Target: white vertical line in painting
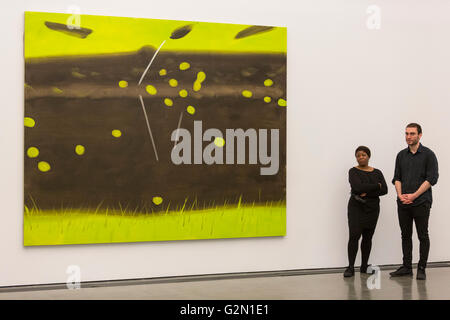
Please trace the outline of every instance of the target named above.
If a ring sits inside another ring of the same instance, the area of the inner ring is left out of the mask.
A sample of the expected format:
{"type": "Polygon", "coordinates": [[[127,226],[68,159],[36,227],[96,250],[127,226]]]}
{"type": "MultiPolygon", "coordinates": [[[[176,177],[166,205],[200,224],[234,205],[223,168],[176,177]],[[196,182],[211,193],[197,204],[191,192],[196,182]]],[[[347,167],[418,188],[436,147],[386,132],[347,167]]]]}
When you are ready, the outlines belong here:
{"type": "Polygon", "coordinates": [[[144,114],[146,120],[148,131],[150,136],[154,151],[155,155],[157,161],[159,161],[155,145],[151,130],[149,122],[145,108],[143,100],[142,95],[139,95],[139,97],[144,114]]]}
{"type": "Polygon", "coordinates": [[[182,111],[180,114],[180,116],[177,129],[176,137],[174,145],[174,149],[178,141],[179,135],[179,129],[181,124],[183,113],[182,111]]]}
{"type": "Polygon", "coordinates": [[[165,39],[161,44],[157,50],[154,54],[151,60],[141,77],[139,81],[138,85],[140,85],[149,69],[155,58],[159,51],[166,41],[165,39]]]}

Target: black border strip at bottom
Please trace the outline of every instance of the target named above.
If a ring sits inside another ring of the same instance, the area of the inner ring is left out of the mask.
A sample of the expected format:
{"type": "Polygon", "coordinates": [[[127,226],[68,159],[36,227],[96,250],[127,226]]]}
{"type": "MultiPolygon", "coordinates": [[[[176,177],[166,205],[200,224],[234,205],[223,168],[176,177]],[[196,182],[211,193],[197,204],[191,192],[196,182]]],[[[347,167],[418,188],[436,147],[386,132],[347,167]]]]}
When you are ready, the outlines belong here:
{"type": "Polygon", "coordinates": [[[99,317],[99,319],[129,319],[135,316],[144,317],[151,319],[278,319],[324,318],[324,315],[330,315],[334,318],[340,315],[347,317],[381,318],[392,317],[404,319],[406,317],[413,319],[422,313],[428,315],[431,309],[435,314],[441,311],[445,315],[450,306],[450,301],[426,301],[378,300],[374,301],[366,300],[266,300],[206,300],[202,301],[178,300],[18,300],[9,300],[0,302],[0,306],[3,315],[9,311],[17,318],[28,316],[45,315],[46,319],[53,317],[59,319],[69,316],[80,318],[89,315],[89,318],[99,317]]]}

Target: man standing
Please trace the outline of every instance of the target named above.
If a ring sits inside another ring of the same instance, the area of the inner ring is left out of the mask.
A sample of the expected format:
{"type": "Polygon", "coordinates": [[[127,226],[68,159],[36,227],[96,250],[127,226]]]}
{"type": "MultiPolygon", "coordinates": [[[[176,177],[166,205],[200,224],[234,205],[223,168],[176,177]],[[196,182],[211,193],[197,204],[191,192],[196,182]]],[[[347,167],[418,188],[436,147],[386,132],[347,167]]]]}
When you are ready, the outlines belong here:
{"type": "Polygon", "coordinates": [[[394,175],[392,182],[395,186],[397,194],[398,217],[401,231],[403,258],[403,264],[397,271],[389,273],[393,277],[404,276],[408,276],[412,275],[412,244],[413,222],[414,220],[417,232],[420,243],[420,259],[418,264],[417,275],[417,280],[426,280],[426,275],[425,270],[427,263],[430,245],[428,230],[428,223],[432,201],[432,191],[431,187],[437,183],[438,177],[438,163],[435,154],[428,148],[419,143],[422,136],[422,129],[420,125],[416,123],[411,123],[407,125],[405,133],[408,147],[397,154],[394,175]]]}

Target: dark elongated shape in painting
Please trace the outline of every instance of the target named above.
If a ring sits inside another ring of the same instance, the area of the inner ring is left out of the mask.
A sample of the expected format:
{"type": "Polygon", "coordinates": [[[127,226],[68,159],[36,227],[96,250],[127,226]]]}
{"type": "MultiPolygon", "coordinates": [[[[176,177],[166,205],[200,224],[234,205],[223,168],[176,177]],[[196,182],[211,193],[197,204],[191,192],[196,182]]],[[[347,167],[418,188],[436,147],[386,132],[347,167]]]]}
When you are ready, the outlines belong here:
{"type": "Polygon", "coordinates": [[[62,32],[68,35],[77,37],[85,39],[89,34],[91,34],[93,30],[86,28],[69,28],[69,26],[65,24],[57,23],[46,21],[45,24],[49,29],[57,31],[62,32]]]}

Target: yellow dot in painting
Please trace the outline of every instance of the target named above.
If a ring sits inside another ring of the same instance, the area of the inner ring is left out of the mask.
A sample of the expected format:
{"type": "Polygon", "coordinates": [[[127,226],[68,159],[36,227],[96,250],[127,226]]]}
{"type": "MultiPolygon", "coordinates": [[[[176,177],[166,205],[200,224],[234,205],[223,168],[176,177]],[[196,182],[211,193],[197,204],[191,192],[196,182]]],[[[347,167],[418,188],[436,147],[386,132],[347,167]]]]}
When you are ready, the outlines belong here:
{"type": "Polygon", "coordinates": [[[117,138],[121,137],[122,134],[120,130],[115,129],[115,130],[112,131],[112,135],[117,138]]]}
{"type": "Polygon", "coordinates": [[[42,172],[46,172],[50,170],[51,168],[49,164],[50,163],[48,163],[44,161],[40,161],[38,164],[38,169],[42,172]]]}
{"type": "Polygon", "coordinates": [[[206,75],[203,71],[199,71],[201,72],[198,72],[197,77],[197,81],[201,82],[200,83],[204,81],[206,79],[206,75]]]}
{"type": "Polygon", "coordinates": [[[73,77],[80,79],[82,79],[86,77],[87,76],[83,74],[76,71],[72,71],[71,73],[73,77]]]}
{"type": "Polygon", "coordinates": [[[216,137],[214,141],[215,145],[219,147],[223,147],[225,143],[225,140],[221,137],[216,137]]]}
{"type": "Polygon", "coordinates": [[[192,106],[190,104],[187,108],[187,112],[192,115],[195,113],[195,108],[192,106]]]}
{"type": "Polygon", "coordinates": [[[169,107],[173,106],[173,101],[171,99],[167,98],[165,98],[164,101],[165,105],[169,106],[169,107]]]}
{"type": "Polygon", "coordinates": [[[146,88],[146,90],[149,94],[154,95],[158,92],[157,91],[156,88],[152,85],[147,85],[146,88]]]}
{"type": "Polygon", "coordinates": [[[122,81],[119,81],[119,87],[124,88],[126,88],[128,86],[128,82],[124,80],[120,80],[122,81]]]}
{"type": "Polygon", "coordinates": [[[251,98],[252,96],[252,92],[248,90],[244,90],[243,92],[242,90],[242,95],[247,98],[251,98]]]}
{"type": "Polygon", "coordinates": [[[179,69],[182,70],[186,70],[190,68],[190,64],[187,62],[183,62],[179,65],[179,69]]]}
{"type": "Polygon", "coordinates": [[[264,85],[267,87],[269,87],[273,85],[273,81],[271,79],[267,79],[264,81],[264,85]]]}
{"type": "Polygon", "coordinates": [[[159,71],[159,75],[162,76],[167,75],[167,70],[166,69],[162,69],[159,71]]]}
{"type": "Polygon", "coordinates": [[[39,150],[35,147],[31,147],[27,149],[27,153],[28,157],[32,158],[36,158],[39,154],[39,150]]]}
{"type": "Polygon", "coordinates": [[[271,97],[267,96],[265,98],[264,96],[264,100],[266,103],[270,103],[271,101],[271,97]]]}
{"type": "Polygon", "coordinates": [[[29,117],[25,117],[24,120],[24,125],[27,127],[34,127],[35,125],[35,121],[34,119],[29,117]]]}
{"type": "Polygon", "coordinates": [[[195,81],[193,85],[193,90],[195,91],[199,91],[201,88],[201,83],[197,81],[195,81]]]}
{"type": "Polygon", "coordinates": [[[52,91],[55,93],[60,94],[64,92],[60,89],[56,87],[52,87],[52,91]]]}
{"type": "Polygon", "coordinates": [[[178,86],[178,81],[175,79],[170,79],[169,81],[169,85],[172,87],[174,87],[178,86]]]}
{"type": "Polygon", "coordinates": [[[85,152],[85,147],[81,145],[77,145],[75,148],[75,150],[76,154],[81,155],[83,155],[85,152]]]}
{"type": "Polygon", "coordinates": [[[161,197],[155,196],[152,200],[155,205],[160,205],[163,201],[163,199],[161,197]]]}
{"type": "Polygon", "coordinates": [[[287,104],[286,100],[285,100],[281,98],[279,99],[278,100],[278,105],[283,107],[287,106],[287,104]]]}
{"type": "Polygon", "coordinates": [[[183,97],[183,98],[188,96],[188,94],[187,90],[183,89],[184,90],[180,90],[179,93],[180,96],[183,97]]]}

